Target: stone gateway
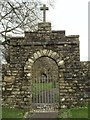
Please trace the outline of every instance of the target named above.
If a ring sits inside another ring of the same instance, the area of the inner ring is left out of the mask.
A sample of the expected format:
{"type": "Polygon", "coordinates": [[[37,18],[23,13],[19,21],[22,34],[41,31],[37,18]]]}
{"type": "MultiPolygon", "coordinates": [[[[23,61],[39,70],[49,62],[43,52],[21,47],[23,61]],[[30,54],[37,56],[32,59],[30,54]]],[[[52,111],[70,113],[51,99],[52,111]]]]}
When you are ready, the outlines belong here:
{"type": "Polygon", "coordinates": [[[10,38],[9,43],[10,59],[10,63],[6,65],[3,65],[3,70],[2,68],[3,76],[2,74],[3,80],[3,87],[2,85],[3,91],[2,90],[3,96],[3,102],[2,100],[3,105],[10,105],[16,107],[26,108],[33,111],[37,110],[46,111],[55,111],[59,109],[57,108],[68,108],[76,106],[79,106],[86,102],[88,102],[89,96],[88,98],[89,90],[88,88],[89,84],[89,73],[88,68],[89,62],[80,62],[80,53],[79,40],[79,36],[77,35],[73,35],[67,36],[65,35],[65,31],[57,31],[51,30],[51,23],[45,21],[38,24],[38,30],[33,32],[25,32],[25,37],[14,37],[10,38]]]}

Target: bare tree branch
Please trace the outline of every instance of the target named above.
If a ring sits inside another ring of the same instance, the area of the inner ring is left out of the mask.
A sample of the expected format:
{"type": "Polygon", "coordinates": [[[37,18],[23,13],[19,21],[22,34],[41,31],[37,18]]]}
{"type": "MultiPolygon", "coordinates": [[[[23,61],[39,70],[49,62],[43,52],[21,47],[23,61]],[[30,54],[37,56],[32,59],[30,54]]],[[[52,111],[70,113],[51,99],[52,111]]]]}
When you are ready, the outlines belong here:
{"type": "MultiPolygon", "coordinates": [[[[11,34],[15,34],[20,33],[21,35],[23,30],[24,31],[28,30],[29,31],[36,30],[37,26],[37,23],[42,20],[40,19],[42,18],[40,12],[41,14],[40,9],[40,7],[42,4],[41,0],[1,0],[0,3],[0,29],[1,27],[0,32],[0,34],[4,39],[5,40],[2,44],[4,48],[5,49],[2,49],[3,56],[4,56],[7,62],[9,62],[9,48],[8,46],[9,42],[9,38],[8,40],[9,36],[7,35],[11,34]]],[[[49,0],[49,5],[53,6],[53,0],[49,0]]]]}

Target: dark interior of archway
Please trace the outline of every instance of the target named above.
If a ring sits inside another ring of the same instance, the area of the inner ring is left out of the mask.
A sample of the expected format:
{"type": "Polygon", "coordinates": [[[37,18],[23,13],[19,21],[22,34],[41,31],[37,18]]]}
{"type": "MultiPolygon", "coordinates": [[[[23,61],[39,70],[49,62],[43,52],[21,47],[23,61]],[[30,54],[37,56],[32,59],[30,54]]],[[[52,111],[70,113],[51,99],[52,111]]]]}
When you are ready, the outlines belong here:
{"type": "Polygon", "coordinates": [[[58,67],[55,61],[48,57],[42,57],[38,59],[34,62],[34,63],[32,67],[32,103],[54,103],[58,102],[58,92],[59,94],[58,85],[58,67]]]}

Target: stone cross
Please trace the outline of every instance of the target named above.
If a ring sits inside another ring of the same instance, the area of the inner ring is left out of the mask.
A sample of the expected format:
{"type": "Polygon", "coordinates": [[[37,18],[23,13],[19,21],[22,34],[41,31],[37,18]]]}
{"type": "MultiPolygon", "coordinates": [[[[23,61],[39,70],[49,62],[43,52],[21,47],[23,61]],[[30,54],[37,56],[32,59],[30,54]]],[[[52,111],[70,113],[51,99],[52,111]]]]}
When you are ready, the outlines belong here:
{"type": "Polygon", "coordinates": [[[46,22],[46,10],[49,10],[48,7],[46,7],[45,3],[42,8],[41,6],[40,9],[41,10],[43,10],[43,22],[46,22]]]}

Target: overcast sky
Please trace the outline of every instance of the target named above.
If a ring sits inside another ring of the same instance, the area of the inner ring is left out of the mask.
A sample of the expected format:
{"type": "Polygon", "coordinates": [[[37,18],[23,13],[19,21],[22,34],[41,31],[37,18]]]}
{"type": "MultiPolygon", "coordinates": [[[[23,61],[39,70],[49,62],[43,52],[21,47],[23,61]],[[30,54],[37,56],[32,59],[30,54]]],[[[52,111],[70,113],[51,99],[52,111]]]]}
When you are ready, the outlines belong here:
{"type": "MultiPolygon", "coordinates": [[[[66,35],[80,35],[80,59],[81,61],[88,60],[88,1],[90,0],[53,0],[55,1],[55,5],[54,9],[50,8],[49,7],[49,11],[47,13],[47,21],[52,23],[52,29],[57,30],[66,30],[66,35]]],[[[46,5],[48,0],[42,0],[46,5]]]]}
{"type": "MultiPolygon", "coordinates": [[[[66,31],[66,35],[80,35],[80,60],[83,61],[87,61],[88,59],[88,4],[89,0],[53,0],[51,1],[55,1],[54,5],[54,9],[50,7],[48,12],[47,13],[47,22],[51,22],[52,24],[52,29],[55,30],[64,30],[66,31]]],[[[48,3],[50,0],[41,0],[43,3],[48,5],[48,3]]]]}

